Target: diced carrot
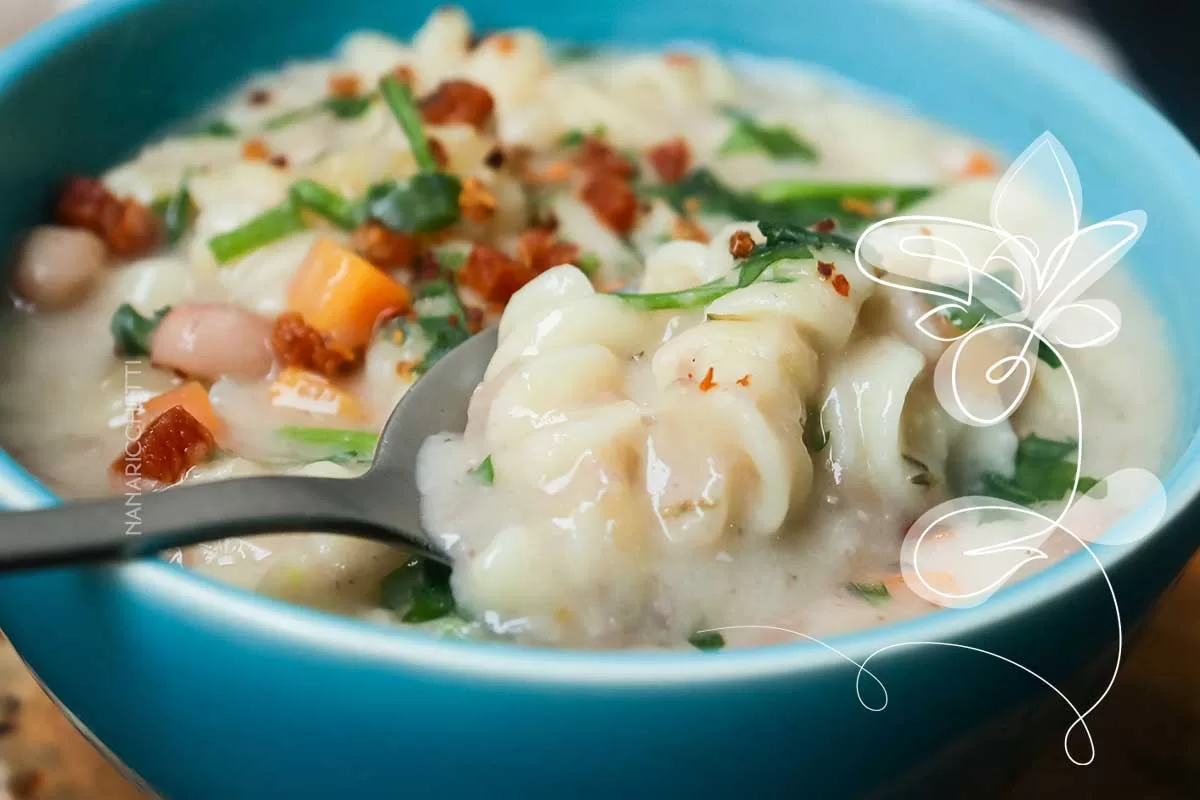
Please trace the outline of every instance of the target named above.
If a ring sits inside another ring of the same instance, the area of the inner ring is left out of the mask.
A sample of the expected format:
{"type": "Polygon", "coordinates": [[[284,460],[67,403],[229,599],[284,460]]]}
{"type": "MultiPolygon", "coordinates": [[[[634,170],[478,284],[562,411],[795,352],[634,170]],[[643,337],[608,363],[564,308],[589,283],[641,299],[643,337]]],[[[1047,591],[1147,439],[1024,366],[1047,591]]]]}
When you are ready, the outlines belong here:
{"type": "Polygon", "coordinates": [[[145,425],[172,407],[180,406],[215,436],[219,436],[223,428],[223,422],[210,401],[207,391],[200,382],[190,381],[175,388],[152,397],[143,404],[140,419],[145,425]]]}
{"type": "Polygon", "coordinates": [[[378,320],[385,311],[404,312],[411,306],[409,290],[358,255],[329,239],[320,239],[315,243],[292,280],[288,292],[288,308],[300,313],[308,324],[332,337],[335,342],[353,351],[368,344],[378,320]]]}
{"type": "Polygon", "coordinates": [[[335,416],[350,420],[360,421],[366,419],[362,409],[353,396],[339,388],[319,374],[294,367],[289,367],[282,370],[270,387],[271,403],[277,407],[294,409],[322,415],[335,416]]]}
{"type": "Polygon", "coordinates": [[[964,166],[962,175],[972,177],[979,177],[992,175],[997,172],[997,167],[993,159],[986,154],[978,151],[971,154],[964,166]]]}

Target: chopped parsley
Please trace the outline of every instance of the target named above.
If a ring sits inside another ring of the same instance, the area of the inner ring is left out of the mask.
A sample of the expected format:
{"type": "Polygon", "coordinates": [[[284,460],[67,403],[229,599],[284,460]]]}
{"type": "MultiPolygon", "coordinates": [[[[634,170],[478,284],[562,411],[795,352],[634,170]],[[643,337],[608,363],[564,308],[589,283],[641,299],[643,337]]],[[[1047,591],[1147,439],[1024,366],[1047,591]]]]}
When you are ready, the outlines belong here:
{"type": "Polygon", "coordinates": [[[476,477],[486,485],[492,485],[494,482],[494,469],[491,455],[488,455],[478,466],[471,470],[470,474],[476,477]]]}
{"type": "Polygon", "coordinates": [[[726,112],[734,122],[733,128],[718,151],[718,155],[725,156],[749,152],[760,153],[776,159],[791,159],[807,161],[815,161],[818,157],[818,152],[814,145],[800,137],[785,126],[769,126],[760,123],[747,113],[731,109],[726,112]]]}
{"type": "Polygon", "coordinates": [[[703,631],[692,634],[688,639],[688,642],[697,649],[703,651],[717,651],[722,649],[725,645],[725,641],[723,635],[718,631],[703,631]]]}
{"type": "Polygon", "coordinates": [[[171,305],[160,308],[148,317],[143,317],[131,304],[123,303],[117,309],[110,320],[110,331],[114,340],[115,351],[118,355],[132,357],[150,355],[152,335],[161,321],[171,309],[171,305]]]}
{"type": "MultiPolygon", "coordinates": [[[[1072,440],[1050,440],[1031,434],[1019,440],[1012,477],[991,473],[984,476],[978,493],[1026,506],[1032,506],[1038,503],[1062,500],[1070,492],[1075,481],[1077,443],[1072,440]]],[[[1085,493],[1097,485],[1097,479],[1080,475],[1078,483],[1078,493],[1085,493]]]]}
{"type": "Polygon", "coordinates": [[[470,338],[466,312],[451,282],[443,278],[438,278],[422,284],[417,293],[417,318],[404,323],[407,329],[415,325],[430,343],[430,347],[419,364],[414,369],[414,374],[422,375],[447,354],[470,338]],[[436,313],[427,309],[437,309],[436,313]]]}
{"type": "Polygon", "coordinates": [[[851,582],[846,585],[847,590],[861,598],[872,605],[880,605],[887,602],[891,597],[890,593],[886,584],[882,582],[873,583],[851,582]]]}

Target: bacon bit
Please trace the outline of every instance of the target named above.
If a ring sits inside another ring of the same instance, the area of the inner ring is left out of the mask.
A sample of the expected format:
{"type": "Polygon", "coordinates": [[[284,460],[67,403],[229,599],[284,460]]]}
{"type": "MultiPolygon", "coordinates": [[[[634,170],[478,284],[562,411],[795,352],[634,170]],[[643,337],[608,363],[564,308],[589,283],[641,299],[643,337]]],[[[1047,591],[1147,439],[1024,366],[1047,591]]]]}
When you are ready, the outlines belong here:
{"type": "Polygon", "coordinates": [[[679,52],[669,52],[664,55],[664,59],[667,64],[678,67],[691,67],[695,62],[695,58],[690,54],[679,52]]]}
{"type": "Polygon", "coordinates": [[[174,406],[161,414],[149,423],[134,444],[128,445],[112,465],[111,470],[123,478],[147,478],[166,484],[175,484],[194,466],[207,460],[217,450],[213,434],[181,406],[174,406]]]}
{"type": "Polygon", "coordinates": [[[408,267],[417,255],[417,243],[414,237],[393,231],[374,220],[363,223],[356,229],[353,239],[353,248],[362,256],[376,266],[386,268],[408,267]]]}
{"type": "Polygon", "coordinates": [[[690,218],[682,217],[676,217],[672,222],[671,236],[674,240],[693,241],[706,244],[712,239],[704,228],[690,218]]]}
{"type": "Polygon", "coordinates": [[[729,241],[729,252],[734,258],[741,259],[747,258],[751,253],[755,247],[755,243],[751,235],[746,230],[738,230],[731,234],[729,241]]]}
{"type": "Polygon", "coordinates": [[[277,361],[284,367],[297,367],[329,376],[337,374],[356,360],[355,352],[335,344],[324,334],[304,321],[302,315],[296,312],[285,312],[276,319],[269,341],[277,361]]]}
{"type": "Polygon", "coordinates": [[[836,220],[832,218],[826,218],[813,224],[810,228],[816,232],[827,233],[834,231],[837,226],[836,220]]]}
{"type": "Polygon", "coordinates": [[[532,228],[521,234],[516,247],[517,257],[521,262],[538,274],[560,264],[574,264],[579,256],[580,248],[575,244],[556,240],[552,231],[540,228],[532,228]]]}
{"type": "Polygon", "coordinates": [[[843,274],[838,274],[833,277],[832,284],[835,291],[842,297],[848,297],[850,292],[850,285],[848,279],[843,274]]]}
{"type": "Polygon", "coordinates": [[[629,233],[634,227],[639,207],[638,198],[626,180],[614,174],[599,174],[591,177],[583,187],[580,193],[581,200],[590,207],[595,215],[612,230],[620,234],[629,233]]]}
{"type": "Polygon", "coordinates": [[[266,161],[270,155],[270,151],[264,140],[260,138],[252,138],[244,142],[242,149],[242,155],[243,159],[254,161],[266,161]]]}
{"type": "Polygon", "coordinates": [[[458,283],[478,293],[486,302],[505,303],[518,290],[537,275],[532,268],[518,260],[511,258],[502,252],[487,245],[477,244],[472,249],[466,261],[457,274],[458,283]]]}
{"type": "Polygon", "coordinates": [[[87,229],[102,238],[110,252],[120,256],[137,256],[151,249],[158,240],[160,224],[155,214],[133,198],[119,198],[112,194],[100,180],[75,176],[67,181],[58,199],[55,217],[60,224],[87,229]]]}
{"type": "Polygon", "coordinates": [[[533,183],[546,184],[559,183],[567,181],[571,176],[571,166],[569,162],[564,160],[559,160],[553,162],[541,171],[530,176],[529,181],[533,183]]]}
{"type": "Polygon", "coordinates": [[[466,320],[469,333],[477,333],[483,329],[484,317],[484,313],[481,309],[471,306],[466,307],[467,320],[466,320]]]}
{"type": "Polygon", "coordinates": [[[483,44],[488,45],[493,45],[500,54],[505,55],[509,55],[516,51],[517,46],[515,36],[505,33],[503,34],[494,34],[487,37],[483,40],[483,44]]]}
{"type": "Polygon", "coordinates": [[[624,156],[599,137],[590,134],[582,141],[575,156],[575,161],[585,174],[592,177],[602,174],[610,174],[625,179],[632,179],[636,171],[634,165],[624,156]]]}
{"type": "Polygon", "coordinates": [[[648,159],[662,181],[669,184],[679,182],[687,174],[691,158],[690,148],[686,140],[680,136],[651,147],[647,154],[648,159]]]}
{"type": "Polygon", "coordinates": [[[422,116],[425,122],[432,125],[467,124],[481,130],[491,117],[494,110],[494,100],[486,88],[464,80],[449,80],[443,82],[429,95],[422,99],[420,105],[422,116]]]}
{"type": "Polygon", "coordinates": [[[361,90],[361,81],[358,75],[351,73],[336,73],[329,76],[327,84],[329,94],[335,97],[349,98],[358,96],[361,90]]]}
{"type": "Polygon", "coordinates": [[[498,170],[502,168],[505,162],[505,155],[504,151],[501,147],[497,146],[491,149],[485,157],[484,162],[488,167],[494,170],[498,170]]]}
{"type": "Polygon", "coordinates": [[[287,169],[289,162],[287,156],[283,154],[274,154],[268,159],[268,163],[273,166],[280,169],[287,169]]]}
{"type": "Polygon", "coordinates": [[[717,387],[719,385],[713,380],[714,376],[714,368],[710,366],[702,379],[698,385],[699,390],[702,392],[707,392],[717,387]]]}
{"type": "Polygon", "coordinates": [[[498,206],[497,201],[480,179],[471,176],[463,183],[459,198],[459,204],[463,217],[472,222],[483,224],[490,222],[494,217],[498,206]]]}
{"type": "Polygon", "coordinates": [[[835,265],[832,263],[817,260],[817,269],[818,273],[822,279],[828,279],[835,273],[835,265]]]}
{"type": "Polygon", "coordinates": [[[271,102],[271,93],[266,89],[259,88],[249,92],[247,99],[248,103],[253,106],[261,106],[271,102]]]}
{"type": "Polygon", "coordinates": [[[390,70],[390,75],[400,82],[412,89],[416,87],[416,75],[414,70],[411,66],[405,65],[399,65],[390,70]]]}
{"type": "Polygon", "coordinates": [[[840,201],[840,205],[843,210],[865,217],[871,217],[875,215],[877,210],[874,204],[860,198],[848,197],[842,197],[840,201]]]}
{"type": "Polygon", "coordinates": [[[449,156],[447,151],[441,141],[435,137],[429,136],[428,141],[431,154],[437,166],[442,169],[446,169],[449,164],[449,156]]]}
{"type": "Polygon", "coordinates": [[[965,177],[979,177],[993,175],[998,171],[995,162],[986,154],[982,152],[973,152],[962,169],[962,175],[965,177]]]}
{"type": "Polygon", "coordinates": [[[735,382],[740,386],[745,387],[749,387],[751,383],[751,374],[745,374],[735,382]]]}

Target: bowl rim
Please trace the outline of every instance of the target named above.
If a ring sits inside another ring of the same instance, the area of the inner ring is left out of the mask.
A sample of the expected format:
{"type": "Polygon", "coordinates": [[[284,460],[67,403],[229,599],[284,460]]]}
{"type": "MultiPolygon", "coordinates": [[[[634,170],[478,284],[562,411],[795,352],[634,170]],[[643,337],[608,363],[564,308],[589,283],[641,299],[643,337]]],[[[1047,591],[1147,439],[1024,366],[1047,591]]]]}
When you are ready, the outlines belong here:
{"type": "MultiPolygon", "coordinates": [[[[941,609],[908,620],[808,641],[722,652],[718,659],[690,652],[553,650],[528,646],[448,640],[356,618],[341,617],[278,601],[160,561],[139,561],[103,569],[115,591],[189,619],[223,627],[287,649],[306,648],[328,655],[494,682],[651,686],[764,678],[861,662],[890,644],[960,641],[981,629],[1014,619],[1099,577],[1093,565],[1100,562],[1107,569],[1127,559],[1170,527],[1200,492],[1200,432],[1195,433],[1163,481],[1167,491],[1167,512],[1154,531],[1133,545],[1097,550],[1095,562],[1079,551],[1036,574],[1004,588],[979,607],[961,610],[941,609]]],[[[1063,86],[1103,104],[1107,124],[1149,144],[1139,148],[1144,158],[1177,180],[1200,184],[1200,156],[1168,121],[1133,91],[1074,54],[993,9],[957,0],[923,0],[922,12],[955,17],[959,25],[1005,43],[1013,58],[1036,63],[1063,86]]],[[[158,0],[91,0],[41,24],[0,53],[0,95],[18,80],[35,71],[41,60],[82,40],[95,29],[155,4],[158,0]]],[[[0,506],[21,509],[56,503],[60,500],[4,451],[0,449],[0,506]]],[[[1195,218],[1200,218],[1200,197],[1191,203],[1195,218]]]]}

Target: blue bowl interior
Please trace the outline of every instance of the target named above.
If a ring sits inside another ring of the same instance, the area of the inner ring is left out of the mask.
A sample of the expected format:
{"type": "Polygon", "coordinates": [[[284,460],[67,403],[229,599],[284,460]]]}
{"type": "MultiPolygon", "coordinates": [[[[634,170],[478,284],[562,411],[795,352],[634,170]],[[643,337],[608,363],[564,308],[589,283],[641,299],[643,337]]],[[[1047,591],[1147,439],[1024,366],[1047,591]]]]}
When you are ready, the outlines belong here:
{"type": "MultiPolygon", "coordinates": [[[[637,46],[699,40],[730,52],[796,58],[829,68],[858,83],[905,100],[913,109],[1016,155],[1047,128],[1059,137],[1078,165],[1088,218],[1100,218],[1134,208],[1146,210],[1150,225],[1132,254],[1144,287],[1170,323],[1183,394],[1179,405],[1178,464],[1165,479],[1172,512],[1180,509],[1198,486],[1197,444],[1200,380],[1192,350],[1200,339],[1190,299],[1200,293],[1200,272],[1182,268],[1200,249],[1200,163],[1190,146],[1133,94],[1046,41],[959,0],[806,2],[797,6],[765,0],[694,3],[672,0],[634,6],[605,0],[566,8],[544,0],[516,4],[467,3],[478,30],[531,24],[553,39],[637,46]],[[790,24],[762,24],[773,18],[790,24]]],[[[133,0],[94,3],[40,30],[0,56],[0,194],[0,243],[8,245],[45,215],[53,188],[66,173],[97,173],[179,120],[192,116],[252,72],[329,52],[347,32],[366,27],[408,37],[427,15],[425,6],[364,0],[285,2],[133,0]]],[[[858,651],[891,637],[927,634],[953,618],[961,626],[1033,604],[1083,576],[1090,565],[1075,557],[996,596],[985,612],[942,612],[906,625],[848,636],[843,647],[858,651]]],[[[335,619],[228,590],[244,611],[348,635],[413,639],[413,635],[335,619]]],[[[49,495],[5,457],[0,462],[0,498],[21,505],[49,501],[49,495]]],[[[16,577],[0,587],[0,596],[53,591],[71,572],[16,577]]],[[[116,571],[148,577],[163,587],[204,584],[204,579],[154,563],[116,571]]],[[[530,663],[595,657],[539,653],[520,657],[530,663]]],[[[636,662],[647,657],[622,653],[609,658],[636,662]]],[[[683,664],[687,656],[657,658],[683,664]]],[[[472,645],[444,645],[470,652],[472,645]]]]}

